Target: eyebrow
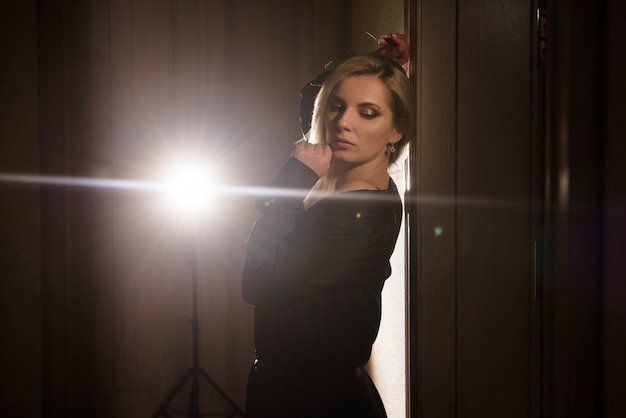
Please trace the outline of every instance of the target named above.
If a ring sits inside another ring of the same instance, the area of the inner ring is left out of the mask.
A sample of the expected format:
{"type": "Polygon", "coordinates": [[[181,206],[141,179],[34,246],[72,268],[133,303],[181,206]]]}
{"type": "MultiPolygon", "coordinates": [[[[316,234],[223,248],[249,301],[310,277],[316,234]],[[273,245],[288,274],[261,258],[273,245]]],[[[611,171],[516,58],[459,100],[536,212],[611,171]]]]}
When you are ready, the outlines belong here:
{"type": "MultiPolygon", "coordinates": [[[[382,111],[382,107],[377,104],[372,102],[362,102],[357,104],[357,107],[373,107],[378,109],[382,111]]],[[[334,94],[330,96],[331,101],[332,100],[336,100],[345,103],[345,100],[334,94]]]]}
{"type": "Polygon", "coordinates": [[[377,109],[382,110],[382,108],[378,105],[374,103],[368,102],[362,102],[364,103],[360,103],[356,106],[361,107],[373,107],[377,109]]]}

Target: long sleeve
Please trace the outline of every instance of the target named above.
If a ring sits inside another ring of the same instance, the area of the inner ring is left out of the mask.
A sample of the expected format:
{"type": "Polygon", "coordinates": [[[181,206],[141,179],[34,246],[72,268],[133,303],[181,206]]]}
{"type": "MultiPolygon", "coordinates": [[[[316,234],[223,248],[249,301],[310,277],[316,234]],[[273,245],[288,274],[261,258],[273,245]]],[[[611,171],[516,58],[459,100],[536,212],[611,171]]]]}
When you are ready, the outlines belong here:
{"type": "Polygon", "coordinates": [[[252,304],[257,304],[266,299],[275,287],[276,268],[287,237],[294,227],[297,215],[304,211],[303,199],[318,179],[317,174],[295,158],[290,158],[275,178],[270,187],[271,193],[258,199],[255,205],[263,216],[256,221],[248,238],[246,260],[244,267],[242,282],[242,295],[244,300],[252,304]]]}
{"type": "MultiPolygon", "coordinates": [[[[316,363],[360,365],[367,361],[380,324],[380,300],[382,287],[390,272],[389,258],[393,250],[401,222],[401,203],[395,186],[388,191],[357,191],[334,194],[304,211],[302,196],[271,195],[256,202],[263,215],[255,224],[249,238],[241,292],[245,300],[255,306],[255,338],[258,357],[297,361],[298,357],[303,356],[316,363]]],[[[292,162],[279,175],[275,184],[288,185],[290,189],[312,183],[313,178],[300,177],[302,168],[292,162]]]]}

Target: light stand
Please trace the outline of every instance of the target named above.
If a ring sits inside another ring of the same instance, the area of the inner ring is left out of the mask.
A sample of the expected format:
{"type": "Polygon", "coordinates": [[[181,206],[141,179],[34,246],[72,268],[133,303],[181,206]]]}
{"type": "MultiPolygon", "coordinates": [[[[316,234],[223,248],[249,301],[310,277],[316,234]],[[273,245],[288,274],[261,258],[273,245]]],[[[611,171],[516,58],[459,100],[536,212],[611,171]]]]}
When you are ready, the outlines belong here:
{"type": "Polygon", "coordinates": [[[174,388],[166,398],[153,417],[155,418],[162,417],[171,418],[172,416],[168,409],[170,403],[183,387],[188,380],[191,380],[191,387],[188,416],[190,418],[200,418],[199,391],[199,383],[200,377],[204,378],[215,391],[231,406],[232,410],[226,414],[227,417],[245,416],[241,409],[235,403],[217,384],[199,364],[199,331],[198,308],[198,270],[197,251],[195,239],[193,239],[191,245],[189,263],[192,275],[192,318],[189,322],[191,326],[192,334],[192,366],[184,377],[174,388]]]}

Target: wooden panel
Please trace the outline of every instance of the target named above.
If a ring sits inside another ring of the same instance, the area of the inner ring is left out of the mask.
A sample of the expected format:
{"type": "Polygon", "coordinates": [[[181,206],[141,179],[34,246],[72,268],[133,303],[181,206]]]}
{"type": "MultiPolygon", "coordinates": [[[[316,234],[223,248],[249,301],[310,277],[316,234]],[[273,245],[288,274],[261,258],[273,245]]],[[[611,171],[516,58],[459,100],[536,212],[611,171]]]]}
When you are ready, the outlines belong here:
{"type": "Polygon", "coordinates": [[[527,1],[509,1],[497,4],[477,1],[459,2],[458,19],[458,94],[457,205],[458,239],[457,243],[458,393],[458,417],[529,416],[529,387],[530,295],[532,246],[530,241],[531,161],[530,93],[531,89],[530,41],[532,16],[527,1]]]}
{"type": "MultiPolygon", "coordinates": [[[[42,209],[42,343],[45,348],[43,352],[43,407],[51,417],[61,417],[66,415],[66,384],[70,367],[65,351],[65,344],[67,332],[65,307],[67,303],[66,293],[67,253],[66,246],[60,244],[67,242],[66,234],[65,197],[62,191],[57,188],[49,187],[41,189],[42,209]]],[[[39,121],[42,128],[40,133],[41,171],[44,176],[62,172],[64,161],[62,155],[67,151],[64,142],[57,140],[64,137],[64,106],[58,106],[58,102],[62,99],[62,64],[61,60],[62,40],[60,34],[61,22],[58,2],[46,2],[38,11],[38,35],[40,46],[38,53],[40,94],[39,99],[39,121]]]]}
{"type": "Polygon", "coordinates": [[[412,329],[417,337],[412,340],[413,362],[417,362],[417,381],[413,381],[412,394],[418,417],[471,417],[530,416],[531,271],[532,245],[531,203],[533,196],[534,138],[532,110],[532,8],[525,2],[514,0],[496,3],[467,0],[452,2],[419,1],[416,10],[419,18],[417,67],[420,129],[416,172],[418,212],[417,223],[411,228],[419,228],[418,242],[412,242],[417,273],[413,305],[417,311],[412,329]]]}
{"type": "Polygon", "coordinates": [[[605,48],[608,44],[603,45],[606,13],[605,4],[580,1],[555,1],[551,11],[554,24],[549,27],[555,52],[548,64],[548,95],[551,102],[547,113],[554,123],[548,129],[551,140],[550,167],[555,180],[550,186],[552,200],[549,235],[552,245],[548,266],[550,298],[545,298],[549,310],[545,316],[550,326],[546,335],[546,389],[548,393],[546,407],[549,414],[574,417],[603,416],[602,371],[602,327],[601,300],[604,252],[602,230],[604,220],[600,214],[604,192],[602,184],[605,166],[603,159],[605,127],[604,101],[607,90],[603,65],[605,48]]]}
{"type": "MultiPolygon", "coordinates": [[[[49,35],[44,61],[42,131],[55,133],[43,136],[44,171],[107,179],[138,181],[159,179],[165,164],[180,153],[205,156],[225,184],[236,186],[265,185],[288,158],[294,141],[299,138],[298,90],[346,45],[342,25],[346,4],[334,1],[296,3],[284,0],[249,1],[95,0],[88,2],[58,2],[48,5],[40,23],[44,34],[49,35]],[[58,116],[59,103],[66,103],[58,116]]],[[[44,196],[44,243],[53,243],[43,257],[46,294],[46,341],[53,348],[46,355],[46,403],[56,408],[50,413],[60,416],[150,416],[191,365],[191,289],[191,274],[184,251],[193,236],[199,246],[200,364],[237,403],[243,406],[247,373],[254,357],[251,307],[242,302],[239,289],[246,237],[257,213],[252,204],[253,194],[222,194],[214,212],[197,225],[195,237],[165,215],[155,195],[130,184],[128,188],[69,188],[67,195],[44,196]]],[[[221,411],[220,398],[202,386],[202,411],[221,411]]],[[[187,410],[187,388],[171,404],[178,409],[187,410]]]]}
{"type": "Polygon", "coordinates": [[[626,362],[623,357],[626,347],[626,286],[624,286],[624,273],[626,269],[626,258],[623,253],[626,246],[626,174],[624,170],[624,155],[626,155],[626,143],[623,136],[624,115],[626,110],[626,83],[623,76],[626,72],[626,52],[623,40],[626,36],[626,27],[621,23],[626,15],[626,2],[610,1],[606,13],[607,40],[606,75],[606,145],[604,158],[606,162],[605,183],[606,198],[603,248],[607,249],[604,254],[605,275],[603,287],[603,317],[604,325],[602,345],[603,349],[602,382],[603,391],[602,416],[609,418],[617,418],[626,414],[626,400],[623,395],[626,373],[626,362]]]}
{"type": "Polygon", "coordinates": [[[37,2],[33,0],[6,3],[1,18],[0,48],[3,58],[0,86],[4,98],[0,104],[0,195],[0,367],[3,376],[0,382],[0,400],[3,415],[36,417],[42,414],[42,365],[41,246],[41,189],[31,184],[22,184],[10,181],[11,175],[17,173],[36,175],[40,169],[39,153],[38,98],[37,66],[38,62],[37,2]]]}
{"type": "Polygon", "coordinates": [[[418,36],[420,52],[418,62],[424,63],[419,68],[420,119],[418,159],[419,181],[419,225],[420,237],[418,261],[419,275],[417,308],[418,312],[419,352],[417,359],[419,371],[419,417],[454,417],[456,412],[456,272],[455,265],[456,221],[455,217],[456,165],[456,1],[422,1],[418,36]]]}
{"type": "MultiPolygon", "coordinates": [[[[136,192],[115,194],[114,217],[113,288],[109,299],[111,317],[114,321],[114,377],[110,380],[115,390],[110,403],[118,405],[117,414],[155,410],[191,366],[191,276],[187,251],[192,240],[197,239],[198,248],[201,366],[242,405],[248,365],[241,366],[253,351],[250,337],[239,350],[232,350],[233,341],[239,341],[241,333],[251,334],[250,320],[233,323],[229,318],[242,317],[241,310],[250,315],[250,309],[239,300],[233,302],[233,295],[238,293],[238,262],[225,254],[243,254],[244,235],[236,230],[249,227],[249,216],[237,219],[234,228],[237,233],[206,223],[198,225],[197,235],[184,231],[158,207],[159,201],[149,194],[136,192]],[[143,393],[143,396],[131,396],[131,391],[143,393]]],[[[214,157],[228,149],[225,117],[231,104],[226,97],[226,67],[229,61],[225,58],[226,8],[223,2],[118,2],[112,4],[111,39],[113,86],[112,126],[113,170],[119,178],[155,180],[179,155],[201,157],[209,164],[217,163],[214,157]]],[[[183,410],[187,408],[188,384],[171,403],[174,407],[183,410]]],[[[214,404],[215,392],[210,406],[204,395],[202,409],[222,407],[214,404]]],[[[227,212],[228,198],[218,210],[227,212]]],[[[210,392],[203,386],[203,394],[210,392]]]]}

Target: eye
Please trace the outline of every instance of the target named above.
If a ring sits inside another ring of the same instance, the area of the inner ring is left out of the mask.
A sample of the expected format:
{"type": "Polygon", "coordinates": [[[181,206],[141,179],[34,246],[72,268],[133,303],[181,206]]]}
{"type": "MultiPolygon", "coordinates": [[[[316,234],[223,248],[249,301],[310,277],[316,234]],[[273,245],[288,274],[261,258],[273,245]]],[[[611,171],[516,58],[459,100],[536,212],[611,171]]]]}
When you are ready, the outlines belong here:
{"type": "Polygon", "coordinates": [[[374,109],[370,108],[363,108],[359,113],[362,118],[369,120],[373,119],[381,115],[380,114],[380,113],[374,109]]]}
{"type": "Polygon", "coordinates": [[[334,112],[339,113],[343,111],[344,107],[342,103],[336,101],[332,101],[329,103],[328,110],[330,112],[334,112]]]}
{"type": "Polygon", "coordinates": [[[378,113],[371,111],[367,111],[365,112],[360,112],[361,117],[362,117],[369,120],[373,119],[379,116],[378,113]]]}

